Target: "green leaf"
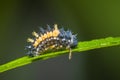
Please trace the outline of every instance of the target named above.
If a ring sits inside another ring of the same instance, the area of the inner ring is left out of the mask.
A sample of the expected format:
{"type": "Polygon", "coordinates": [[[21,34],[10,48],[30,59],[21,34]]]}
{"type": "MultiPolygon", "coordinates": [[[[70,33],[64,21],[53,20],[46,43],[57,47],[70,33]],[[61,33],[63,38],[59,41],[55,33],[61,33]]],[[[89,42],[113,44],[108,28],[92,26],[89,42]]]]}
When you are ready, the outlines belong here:
{"type": "MultiPolygon", "coordinates": [[[[0,65],[0,73],[3,72],[7,71],[8,70],[9,70],[22,66],[26,65],[38,60],[44,60],[55,57],[59,56],[60,55],[67,54],[70,52],[68,50],[64,50],[62,51],[52,52],[45,54],[35,57],[33,57],[25,56],[15,60],[9,62],[2,65],[0,65]]],[[[73,49],[72,48],[72,53],[77,52],[85,51],[99,48],[108,47],[113,46],[120,45],[120,37],[114,37],[116,38],[112,37],[107,37],[109,38],[97,39],[90,41],[79,42],[77,47],[73,49]]]]}

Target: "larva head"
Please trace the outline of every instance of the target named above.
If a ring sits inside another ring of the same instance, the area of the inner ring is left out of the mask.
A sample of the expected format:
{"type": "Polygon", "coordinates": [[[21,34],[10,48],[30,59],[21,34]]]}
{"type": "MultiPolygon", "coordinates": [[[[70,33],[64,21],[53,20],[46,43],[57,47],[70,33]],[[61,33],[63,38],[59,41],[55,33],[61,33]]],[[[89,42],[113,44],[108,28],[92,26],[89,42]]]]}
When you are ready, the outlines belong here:
{"type": "Polygon", "coordinates": [[[68,47],[72,47],[70,48],[75,47],[76,47],[78,43],[76,36],[75,34],[74,36],[70,30],[65,31],[62,27],[60,30],[60,32],[59,37],[66,40],[68,43],[68,47]]]}
{"type": "Polygon", "coordinates": [[[76,47],[78,43],[76,36],[77,35],[72,35],[71,38],[71,47],[76,47]]]}
{"type": "Polygon", "coordinates": [[[65,32],[66,38],[66,39],[70,40],[70,47],[76,47],[78,43],[76,36],[78,35],[73,35],[71,31],[69,30],[65,32]]]}

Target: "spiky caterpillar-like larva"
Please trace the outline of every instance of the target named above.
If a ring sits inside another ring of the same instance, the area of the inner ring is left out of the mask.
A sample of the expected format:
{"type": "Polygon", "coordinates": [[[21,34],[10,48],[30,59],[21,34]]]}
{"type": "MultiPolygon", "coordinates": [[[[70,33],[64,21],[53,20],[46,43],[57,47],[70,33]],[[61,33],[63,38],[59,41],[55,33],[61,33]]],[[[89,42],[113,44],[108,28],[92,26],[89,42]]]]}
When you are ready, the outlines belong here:
{"type": "Polygon", "coordinates": [[[69,55],[69,59],[71,59],[71,49],[72,47],[76,47],[78,43],[76,37],[76,35],[72,35],[71,31],[67,30],[69,31],[64,31],[64,30],[63,28],[59,29],[58,30],[57,24],[55,24],[53,29],[51,29],[49,25],[47,25],[47,29],[45,30],[42,28],[40,28],[40,32],[39,34],[35,32],[32,33],[33,37],[34,35],[35,37],[34,39],[28,38],[28,40],[26,41],[31,42],[31,45],[27,46],[26,46],[29,51],[28,50],[28,55],[31,56],[36,56],[44,52],[45,51],[47,51],[49,49],[56,49],[65,48],[70,50],[69,55]]]}

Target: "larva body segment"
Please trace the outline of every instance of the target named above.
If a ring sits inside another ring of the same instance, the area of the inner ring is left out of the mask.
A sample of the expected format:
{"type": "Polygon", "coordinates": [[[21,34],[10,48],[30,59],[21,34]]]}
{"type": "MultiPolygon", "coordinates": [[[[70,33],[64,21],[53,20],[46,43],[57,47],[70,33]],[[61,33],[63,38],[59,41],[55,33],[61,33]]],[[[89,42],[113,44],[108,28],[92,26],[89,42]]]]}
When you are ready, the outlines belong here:
{"type": "Polygon", "coordinates": [[[48,27],[46,30],[42,28],[40,28],[40,32],[39,34],[34,31],[32,34],[32,35],[36,37],[34,39],[28,38],[27,42],[29,42],[32,44],[28,46],[26,46],[28,50],[28,53],[26,53],[30,56],[37,56],[41,54],[49,49],[56,49],[65,48],[70,50],[69,59],[71,59],[71,48],[76,47],[78,43],[77,40],[76,35],[74,35],[70,32],[72,31],[67,30],[69,31],[65,31],[63,28],[59,29],[58,30],[57,24],[55,24],[53,29],[51,29],[49,25],[47,25],[48,27]]]}

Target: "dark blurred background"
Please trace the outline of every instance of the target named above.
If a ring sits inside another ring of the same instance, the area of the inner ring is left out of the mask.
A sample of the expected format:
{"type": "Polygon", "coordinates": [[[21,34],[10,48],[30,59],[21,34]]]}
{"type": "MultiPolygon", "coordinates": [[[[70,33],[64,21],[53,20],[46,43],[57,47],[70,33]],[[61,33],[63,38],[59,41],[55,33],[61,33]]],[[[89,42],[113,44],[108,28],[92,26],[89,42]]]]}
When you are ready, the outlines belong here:
{"type": "MultiPolygon", "coordinates": [[[[52,26],[56,22],[60,27],[64,26],[65,29],[69,29],[78,34],[78,37],[77,35],[79,41],[85,41],[95,39],[103,38],[113,36],[113,37],[120,36],[120,1],[118,0],[0,0],[0,64],[3,64],[12,60],[22,57],[26,55],[25,52],[24,48],[27,44],[26,40],[27,38],[32,36],[31,33],[33,30],[38,31],[38,27],[40,26],[45,27],[47,23],[48,24],[52,26]]],[[[107,48],[99,49],[73,54],[72,60],[68,60],[68,55],[65,55],[43,61],[37,61],[29,65],[28,65],[11,70],[0,74],[0,80],[55,80],[120,80],[120,46],[115,46],[117,47],[111,47],[107,48]]]]}

